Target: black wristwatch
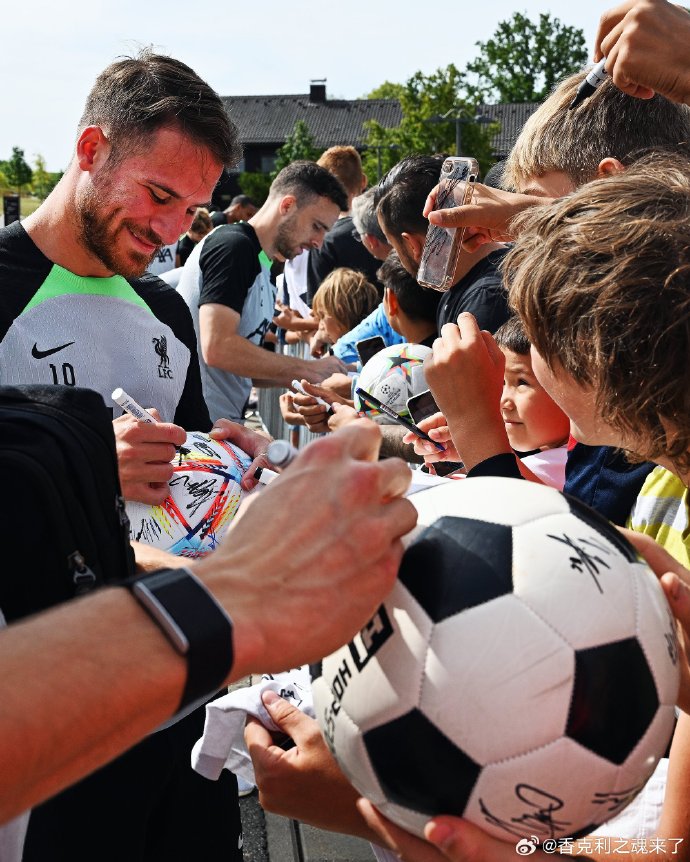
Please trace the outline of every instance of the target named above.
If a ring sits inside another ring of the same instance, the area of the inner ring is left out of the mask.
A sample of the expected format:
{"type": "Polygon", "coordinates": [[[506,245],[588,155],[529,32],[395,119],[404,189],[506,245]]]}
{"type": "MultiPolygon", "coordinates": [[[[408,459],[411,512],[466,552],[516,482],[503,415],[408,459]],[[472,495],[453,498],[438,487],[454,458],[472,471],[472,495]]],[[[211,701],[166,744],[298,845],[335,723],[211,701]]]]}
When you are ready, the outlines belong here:
{"type": "Polygon", "coordinates": [[[178,710],[215,692],[223,685],[233,665],[233,627],[231,618],[198,578],[188,568],[160,569],[152,574],[129,579],[125,584],[146,611],[161,629],[177,652],[186,658],[188,667],[186,684],[178,710]]]}

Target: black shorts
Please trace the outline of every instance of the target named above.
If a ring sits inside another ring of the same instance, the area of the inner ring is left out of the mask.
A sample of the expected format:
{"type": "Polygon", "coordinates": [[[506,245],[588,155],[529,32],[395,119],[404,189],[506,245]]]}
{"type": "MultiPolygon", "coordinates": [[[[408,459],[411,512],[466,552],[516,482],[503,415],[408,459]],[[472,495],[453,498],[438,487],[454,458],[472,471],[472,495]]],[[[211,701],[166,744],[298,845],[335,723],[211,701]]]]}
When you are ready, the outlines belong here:
{"type": "Polygon", "coordinates": [[[194,772],[191,766],[191,749],[203,732],[205,709],[201,707],[171,727],[151,735],[116,760],[34,809],[30,817],[23,862],[166,862],[242,861],[242,832],[235,776],[224,769],[218,781],[211,781],[194,772]]]}

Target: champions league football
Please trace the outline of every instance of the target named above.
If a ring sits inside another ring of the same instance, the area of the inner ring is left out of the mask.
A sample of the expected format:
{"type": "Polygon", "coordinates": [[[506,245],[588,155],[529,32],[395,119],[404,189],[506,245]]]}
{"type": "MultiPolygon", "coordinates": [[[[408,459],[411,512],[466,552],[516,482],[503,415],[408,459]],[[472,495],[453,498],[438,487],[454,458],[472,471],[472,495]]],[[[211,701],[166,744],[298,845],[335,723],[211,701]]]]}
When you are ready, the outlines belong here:
{"type": "Polygon", "coordinates": [[[193,558],[205,555],[216,548],[237,511],[244,493],[240,487],[241,479],[253,460],[244,452],[229,442],[216,440],[202,432],[189,432],[184,446],[180,447],[173,461],[174,473],[169,483],[170,493],[161,506],[153,506],[129,501],[126,507],[130,523],[130,538],[184,557],[193,558]]]}
{"type": "MultiPolygon", "coordinates": [[[[377,353],[363,366],[357,385],[402,416],[409,417],[407,406],[407,399],[422,392],[428,388],[423,373],[423,361],[431,352],[431,348],[418,344],[404,343],[387,347],[377,353]]],[[[355,392],[354,399],[355,409],[365,412],[367,416],[380,424],[388,424],[393,422],[379,411],[362,403],[355,392]]]]}
{"type": "Polygon", "coordinates": [[[512,842],[530,836],[543,840],[583,836],[622,811],[641,789],[665,752],[674,725],[674,708],[679,682],[679,659],[673,619],[657,579],[616,529],[586,506],[544,485],[505,478],[478,478],[432,488],[412,496],[420,522],[408,539],[397,584],[366,627],[349,643],[312,668],[315,712],[327,743],[350,782],[388,818],[419,836],[430,816],[448,814],[465,817],[495,837],[512,842]]]}

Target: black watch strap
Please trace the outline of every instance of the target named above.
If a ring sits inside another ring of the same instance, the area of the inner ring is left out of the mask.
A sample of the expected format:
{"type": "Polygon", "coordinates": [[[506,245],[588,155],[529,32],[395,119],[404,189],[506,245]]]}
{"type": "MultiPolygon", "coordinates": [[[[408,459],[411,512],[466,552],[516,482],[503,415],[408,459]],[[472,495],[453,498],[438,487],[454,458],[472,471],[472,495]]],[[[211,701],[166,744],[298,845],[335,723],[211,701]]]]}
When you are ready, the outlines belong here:
{"type": "Polygon", "coordinates": [[[233,665],[233,628],[231,618],[198,578],[187,568],[162,569],[148,575],[129,579],[126,584],[142,606],[161,629],[178,653],[186,658],[188,667],[186,683],[179,709],[215,692],[222,686],[233,665]]]}

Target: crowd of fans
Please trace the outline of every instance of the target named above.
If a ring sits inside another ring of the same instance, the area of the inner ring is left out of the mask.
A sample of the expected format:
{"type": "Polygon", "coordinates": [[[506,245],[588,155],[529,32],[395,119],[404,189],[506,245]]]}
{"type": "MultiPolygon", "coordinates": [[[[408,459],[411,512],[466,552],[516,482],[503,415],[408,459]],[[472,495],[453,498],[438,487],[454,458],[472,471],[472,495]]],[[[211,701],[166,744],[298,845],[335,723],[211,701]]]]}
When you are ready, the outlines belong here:
{"type": "MultiPolygon", "coordinates": [[[[66,329],[75,312],[50,319],[57,350],[97,342],[100,365],[85,346],[68,357],[76,382],[106,394],[113,387],[105,366],[116,367],[133,396],[158,410],[155,425],[120,417],[114,423],[123,493],[131,499],[158,504],[166,494],[172,456],[189,426],[234,440],[264,467],[267,437],[242,425],[252,386],[277,388],[284,420],[322,435],[238,519],[220,550],[184,571],[191,608],[201,592],[213,602],[199,605],[199,614],[234,623],[234,660],[220,672],[215,688],[252,671],[280,670],[314,660],[344,641],[364,622],[394,580],[404,535],[416,520],[405,492],[411,473],[401,459],[432,473],[447,461],[464,483],[484,474],[548,483],[584,501],[629,534],[659,576],[681,626],[690,628],[690,412],[685,375],[690,356],[690,69],[686,53],[690,14],[664,0],[631,0],[601,18],[595,58],[606,57],[607,79],[573,110],[569,108],[586,72],[564,79],[526,123],[509,156],[466,207],[435,210],[442,155],[405,157],[370,190],[353,147],[332,147],[316,162],[295,162],[279,172],[262,207],[240,195],[224,212],[209,214],[206,205],[222,168],[237,159],[237,139],[218,97],[185,65],[151,53],[113,64],[99,76],[82,118],[73,162],[45,204],[22,224],[0,231],[0,275],[6,287],[3,384],[37,380],[11,335],[20,326],[25,343],[44,343],[46,305],[78,294],[93,303],[93,313],[66,329]],[[352,392],[362,366],[356,345],[374,335],[388,346],[407,342],[432,348],[423,370],[438,410],[418,424],[438,446],[393,425],[378,428],[360,418],[352,392]],[[429,224],[465,231],[451,289],[439,294],[416,282],[429,224]],[[165,248],[177,264],[176,290],[142,273],[165,248]],[[167,341],[155,381],[148,378],[142,357],[163,331],[167,341]],[[41,302],[33,298],[58,268],[72,279],[41,302]],[[176,97],[174,108],[157,98],[162,69],[176,97]],[[328,611],[334,590],[341,594],[342,618],[328,611]],[[122,110],[124,91],[138,109],[122,110]],[[284,622],[299,617],[299,632],[284,622]]],[[[94,839],[105,846],[98,858],[242,858],[234,777],[204,790],[189,776],[188,751],[204,708],[189,702],[190,715],[144,738],[175,712],[194,663],[171,650],[165,625],[146,616],[129,590],[116,587],[8,627],[0,636],[0,683],[6,703],[0,714],[0,813],[10,824],[0,832],[0,859],[91,858],[94,839]]],[[[245,731],[263,806],[318,826],[359,835],[417,862],[513,859],[515,851],[455,817],[433,818],[423,842],[384,820],[342,776],[313,721],[274,696],[265,710],[297,746],[283,749],[256,723],[245,731]]],[[[609,824],[610,833],[688,839],[678,856],[690,858],[687,794],[690,789],[690,690],[685,677],[669,759],[639,805],[654,806],[653,823],[609,824]]],[[[136,549],[143,570],[175,571],[179,561],[136,549]]],[[[588,857],[604,860],[617,854],[586,847],[588,857]]]]}

